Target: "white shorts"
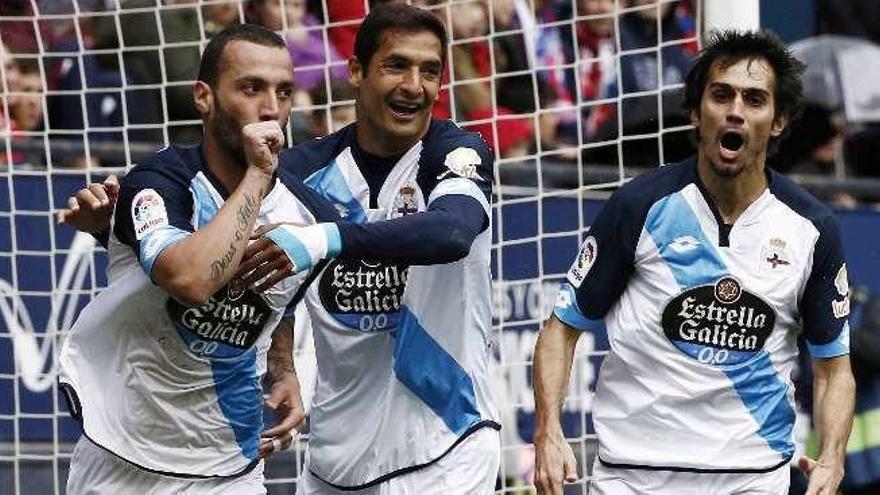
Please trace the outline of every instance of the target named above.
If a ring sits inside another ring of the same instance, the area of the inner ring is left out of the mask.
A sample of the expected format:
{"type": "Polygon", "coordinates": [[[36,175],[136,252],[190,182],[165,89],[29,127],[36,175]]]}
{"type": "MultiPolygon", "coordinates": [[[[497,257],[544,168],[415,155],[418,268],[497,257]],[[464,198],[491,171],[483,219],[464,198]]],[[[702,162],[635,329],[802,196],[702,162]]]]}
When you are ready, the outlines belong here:
{"type": "Polygon", "coordinates": [[[251,472],[235,478],[190,479],[161,475],[140,469],[92,443],[85,436],[81,436],[75,447],[71,461],[67,485],[67,494],[72,495],[134,494],[141,495],[177,494],[204,495],[222,494],[261,495],[265,493],[263,470],[264,464],[262,460],[251,472]]]}
{"type": "Polygon", "coordinates": [[[487,427],[473,433],[444,457],[427,467],[391,479],[373,487],[354,491],[337,489],[316,478],[308,469],[308,462],[297,486],[297,495],[454,495],[461,494],[476,495],[493,494],[500,465],[500,435],[498,431],[487,427]]]}
{"type": "Polygon", "coordinates": [[[600,463],[597,457],[594,463],[590,491],[590,495],[637,495],[641,494],[664,495],[703,495],[707,494],[744,495],[787,495],[790,481],[790,469],[788,463],[767,473],[700,473],[637,469],[628,469],[605,466],[600,463]]]}

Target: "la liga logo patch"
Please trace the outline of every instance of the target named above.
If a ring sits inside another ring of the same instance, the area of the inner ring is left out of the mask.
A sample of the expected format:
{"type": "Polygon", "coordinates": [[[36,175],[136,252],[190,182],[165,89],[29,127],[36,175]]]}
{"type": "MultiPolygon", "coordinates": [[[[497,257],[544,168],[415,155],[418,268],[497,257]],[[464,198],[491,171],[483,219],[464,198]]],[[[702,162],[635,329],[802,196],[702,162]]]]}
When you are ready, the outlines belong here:
{"type": "Polygon", "coordinates": [[[136,239],[140,240],[150,233],[163,226],[168,225],[168,214],[162,198],[154,189],[144,189],[136,194],[132,201],[131,212],[136,239]]]}
{"type": "Polygon", "coordinates": [[[583,282],[589,271],[595,262],[598,252],[598,247],[595,237],[589,235],[585,240],[578,254],[567,275],[567,279],[575,288],[579,288],[583,282]]]}

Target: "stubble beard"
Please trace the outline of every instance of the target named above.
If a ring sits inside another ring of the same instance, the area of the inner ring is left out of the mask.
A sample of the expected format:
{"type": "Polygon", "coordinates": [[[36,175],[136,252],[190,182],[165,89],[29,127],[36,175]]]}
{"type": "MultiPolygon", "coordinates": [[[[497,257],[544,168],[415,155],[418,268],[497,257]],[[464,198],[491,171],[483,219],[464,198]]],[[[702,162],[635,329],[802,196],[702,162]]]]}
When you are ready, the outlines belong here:
{"type": "Polygon", "coordinates": [[[241,139],[241,133],[243,125],[223,109],[222,105],[218,103],[216,112],[209,122],[213,132],[217,139],[218,143],[225,153],[231,157],[235,163],[239,164],[242,168],[246,168],[246,160],[244,150],[241,139]]]}

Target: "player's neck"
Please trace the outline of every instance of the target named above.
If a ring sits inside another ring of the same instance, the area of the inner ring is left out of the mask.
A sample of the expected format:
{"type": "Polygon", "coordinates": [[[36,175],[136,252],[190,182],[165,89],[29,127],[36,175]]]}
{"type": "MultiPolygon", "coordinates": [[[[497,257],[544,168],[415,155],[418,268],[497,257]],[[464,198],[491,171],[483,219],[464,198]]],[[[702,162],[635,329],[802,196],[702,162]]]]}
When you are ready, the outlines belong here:
{"type": "Polygon", "coordinates": [[[356,123],[355,127],[357,144],[362,150],[370,154],[378,157],[387,158],[402,155],[412,147],[417,142],[424,137],[428,130],[428,126],[416,135],[402,138],[378,130],[372,126],[356,123]]]}
{"type": "Polygon", "coordinates": [[[701,160],[698,166],[698,174],[704,188],[717,209],[724,223],[732,225],[747,208],[760,197],[768,186],[768,180],[763,163],[756,163],[744,170],[739,174],[733,177],[723,176],[713,171],[711,165],[701,160]]]}

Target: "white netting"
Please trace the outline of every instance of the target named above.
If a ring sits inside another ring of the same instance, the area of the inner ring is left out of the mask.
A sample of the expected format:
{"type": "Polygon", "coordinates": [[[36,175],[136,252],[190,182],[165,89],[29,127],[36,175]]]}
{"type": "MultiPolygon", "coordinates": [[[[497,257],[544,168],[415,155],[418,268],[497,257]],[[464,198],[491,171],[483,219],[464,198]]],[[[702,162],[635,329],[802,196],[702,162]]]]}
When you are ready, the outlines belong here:
{"type": "MultiPolygon", "coordinates": [[[[53,215],[79,187],[125,167],[164,144],[198,139],[200,120],[191,103],[191,84],[205,40],[228,23],[259,22],[286,33],[296,65],[297,103],[288,131],[293,143],[334,130],[352,118],[351,89],[345,86],[345,60],[366,0],[3,0],[0,4],[0,41],[5,47],[0,70],[0,254],[0,493],[63,493],[70,453],[79,432],[57,391],[55,359],[67,329],[83,306],[105,285],[106,253],[85,236],[75,237],[69,228],[55,225],[53,215]],[[313,17],[301,17],[300,5],[313,17]]],[[[532,426],[531,356],[540,322],[548,316],[558,284],[598,206],[594,200],[639,170],[689,154],[688,123],[676,105],[683,71],[697,45],[702,2],[682,0],[413,0],[434,10],[450,29],[448,93],[438,104],[438,116],[450,116],[483,134],[496,152],[497,195],[495,199],[494,296],[500,366],[497,390],[502,401],[504,454],[499,493],[520,493],[531,474],[530,442],[532,426]]],[[[591,391],[606,341],[602,335],[585,334],[579,345],[565,409],[565,430],[579,457],[581,475],[586,477],[594,445],[590,423],[591,391]]],[[[291,493],[302,466],[303,444],[267,463],[269,493],[291,493]]],[[[299,331],[297,364],[304,384],[314,376],[309,332],[299,331]]],[[[586,491],[584,480],[571,489],[578,494],[586,491]]]]}

